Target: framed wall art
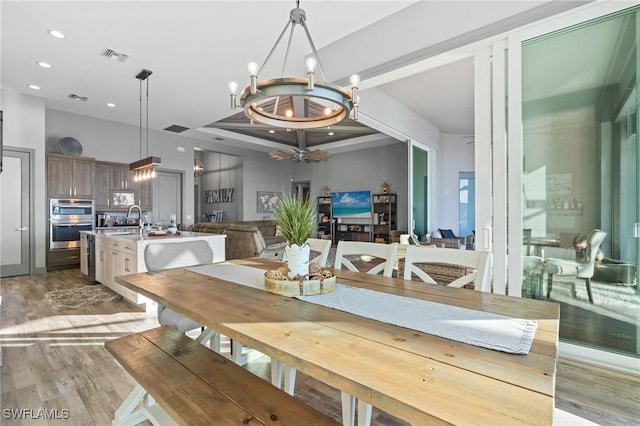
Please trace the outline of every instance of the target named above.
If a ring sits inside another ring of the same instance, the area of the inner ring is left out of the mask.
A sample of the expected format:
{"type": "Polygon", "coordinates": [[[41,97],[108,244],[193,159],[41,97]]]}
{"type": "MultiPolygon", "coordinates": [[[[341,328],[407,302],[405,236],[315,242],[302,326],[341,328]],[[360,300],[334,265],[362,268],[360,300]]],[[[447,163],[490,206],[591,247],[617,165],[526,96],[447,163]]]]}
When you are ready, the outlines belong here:
{"type": "Polygon", "coordinates": [[[257,191],[257,213],[271,213],[272,209],[279,200],[280,192],[264,191],[257,191]]]}

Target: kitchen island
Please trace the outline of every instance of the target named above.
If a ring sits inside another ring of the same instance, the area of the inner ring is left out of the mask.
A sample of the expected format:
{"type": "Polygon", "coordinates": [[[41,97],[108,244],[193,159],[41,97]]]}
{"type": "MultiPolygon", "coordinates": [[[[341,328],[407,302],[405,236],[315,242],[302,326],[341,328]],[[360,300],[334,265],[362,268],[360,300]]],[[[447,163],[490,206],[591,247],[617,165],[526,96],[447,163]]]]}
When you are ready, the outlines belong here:
{"type": "Polygon", "coordinates": [[[203,240],[207,242],[212,249],[214,257],[213,262],[225,261],[225,235],[200,233],[194,233],[183,231],[171,234],[165,233],[144,233],[124,231],[98,230],[96,231],[83,231],[81,237],[81,251],[85,267],[81,267],[81,271],[88,275],[90,266],[88,259],[90,247],[84,247],[88,242],[88,235],[95,235],[95,280],[120,294],[128,301],[136,305],[144,305],[145,310],[151,310],[155,308],[155,303],[116,282],[115,277],[147,271],[144,260],[144,251],[146,246],[152,243],[170,244],[180,242],[203,240]]]}

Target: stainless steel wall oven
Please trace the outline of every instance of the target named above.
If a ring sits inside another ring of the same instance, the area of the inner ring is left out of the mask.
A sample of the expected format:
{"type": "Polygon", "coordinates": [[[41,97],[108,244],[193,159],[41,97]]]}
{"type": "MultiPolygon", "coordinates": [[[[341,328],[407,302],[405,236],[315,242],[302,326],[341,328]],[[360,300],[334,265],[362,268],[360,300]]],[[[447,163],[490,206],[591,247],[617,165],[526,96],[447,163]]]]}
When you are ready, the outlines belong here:
{"type": "Polygon", "coordinates": [[[49,233],[50,237],[49,244],[49,249],[63,249],[80,247],[80,231],[91,231],[94,227],[94,204],[93,200],[81,199],[49,199],[49,220],[50,226],[49,233]]]}

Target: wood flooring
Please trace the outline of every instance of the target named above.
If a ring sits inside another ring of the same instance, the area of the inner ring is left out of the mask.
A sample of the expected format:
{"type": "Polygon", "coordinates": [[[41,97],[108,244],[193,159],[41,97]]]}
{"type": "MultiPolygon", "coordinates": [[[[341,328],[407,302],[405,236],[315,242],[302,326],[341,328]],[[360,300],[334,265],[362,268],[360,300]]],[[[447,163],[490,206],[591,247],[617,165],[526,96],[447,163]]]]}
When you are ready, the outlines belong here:
{"type": "MultiPolygon", "coordinates": [[[[89,283],[76,268],[42,274],[1,279],[0,340],[3,364],[0,377],[0,424],[5,425],[109,425],[116,410],[134,386],[134,382],[104,348],[104,341],[157,326],[155,312],[145,313],[121,299],[54,314],[43,295],[49,290],[84,286],[89,283]]],[[[602,425],[640,425],[640,378],[589,365],[561,359],[559,363],[556,385],[556,407],[602,425]]],[[[340,391],[299,373],[294,395],[337,420],[341,419],[340,391]]],[[[270,372],[268,357],[260,357],[246,367],[267,380],[270,372]]],[[[405,425],[402,421],[374,408],[372,425],[405,425]]]]}

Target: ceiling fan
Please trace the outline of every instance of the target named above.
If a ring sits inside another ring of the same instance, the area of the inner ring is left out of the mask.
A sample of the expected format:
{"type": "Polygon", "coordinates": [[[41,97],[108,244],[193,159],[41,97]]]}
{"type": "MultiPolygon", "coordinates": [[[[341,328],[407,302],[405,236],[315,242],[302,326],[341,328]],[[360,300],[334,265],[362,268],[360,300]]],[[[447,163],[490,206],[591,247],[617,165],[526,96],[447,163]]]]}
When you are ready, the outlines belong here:
{"type": "Polygon", "coordinates": [[[298,147],[294,148],[290,151],[274,151],[270,152],[270,156],[272,159],[283,160],[292,160],[296,162],[302,161],[309,162],[318,162],[327,160],[331,155],[330,153],[319,149],[306,149],[306,137],[303,130],[296,130],[298,147]]]}

